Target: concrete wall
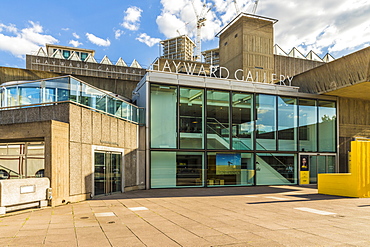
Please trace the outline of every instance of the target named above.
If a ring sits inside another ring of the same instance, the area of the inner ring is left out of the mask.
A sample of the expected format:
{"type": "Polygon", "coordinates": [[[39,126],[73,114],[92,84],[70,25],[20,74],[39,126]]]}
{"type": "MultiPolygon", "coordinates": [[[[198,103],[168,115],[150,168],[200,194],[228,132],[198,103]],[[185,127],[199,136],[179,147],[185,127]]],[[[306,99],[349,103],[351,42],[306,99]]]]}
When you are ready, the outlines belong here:
{"type": "Polygon", "coordinates": [[[70,124],[51,120],[46,121],[7,124],[0,124],[1,141],[22,141],[43,140],[45,143],[45,176],[50,178],[51,186],[53,189],[53,199],[52,206],[57,205],[63,200],[67,201],[70,195],[65,191],[69,186],[69,170],[68,151],[69,147],[68,142],[68,130],[70,124]]]}
{"type": "Polygon", "coordinates": [[[138,126],[134,124],[72,104],[60,104],[58,105],[0,111],[0,141],[5,142],[41,140],[45,140],[45,176],[50,178],[53,191],[52,206],[88,199],[93,191],[93,176],[94,172],[93,155],[93,145],[124,149],[124,190],[143,189],[145,180],[145,154],[144,149],[139,152],[138,147],[138,126]]]}
{"type": "Polygon", "coordinates": [[[309,60],[297,58],[278,55],[274,55],[274,69],[275,73],[278,77],[279,75],[290,76],[294,76],[314,68],[326,64],[323,62],[309,60]]]}
{"type": "Polygon", "coordinates": [[[339,155],[340,172],[348,172],[348,153],[350,150],[350,144],[354,137],[366,137],[370,138],[370,116],[368,113],[370,110],[370,101],[368,101],[350,98],[344,98],[342,97],[338,99],[339,119],[338,117],[339,125],[339,155]]]}
{"type": "Polygon", "coordinates": [[[301,92],[312,93],[322,93],[339,96],[358,98],[354,92],[357,93],[367,92],[368,87],[360,89],[357,91],[353,91],[348,87],[370,81],[370,47],[368,47],[325,64],[294,77],[293,82],[293,86],[299,86],[301,92]]]}

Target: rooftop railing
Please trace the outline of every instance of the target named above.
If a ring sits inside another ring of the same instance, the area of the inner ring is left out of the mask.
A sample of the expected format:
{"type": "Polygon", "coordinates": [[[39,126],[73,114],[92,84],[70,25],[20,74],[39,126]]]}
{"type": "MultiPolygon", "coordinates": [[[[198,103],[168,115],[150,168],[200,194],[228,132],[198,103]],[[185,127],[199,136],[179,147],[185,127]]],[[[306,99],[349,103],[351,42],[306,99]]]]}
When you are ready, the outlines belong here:
{"type": "Polygon", "coordinates": [[[42,106],[55,104],[63,102],[71,102],[85,106],[90,109],[98,111],[137,124],[144,124],[143,111],[145,110],[136,106],[118,97],[119,96],[107,91],[101,90],[71,76],[62,76],[64,77],[59,77],[34,81],[24,81],[8,82],[1,84],[0,97],[0,110],[8,110],[16,108],[25,108],[42,106]]]}

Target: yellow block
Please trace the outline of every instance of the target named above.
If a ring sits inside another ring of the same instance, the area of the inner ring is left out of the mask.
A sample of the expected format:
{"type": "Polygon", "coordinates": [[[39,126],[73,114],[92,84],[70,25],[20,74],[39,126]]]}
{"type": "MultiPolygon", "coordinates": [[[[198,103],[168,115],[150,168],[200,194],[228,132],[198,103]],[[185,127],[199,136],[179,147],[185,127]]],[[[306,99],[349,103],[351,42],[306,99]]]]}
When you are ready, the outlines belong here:
{"type": "Polygon", "coordinates": [[[325,194],[342,196],[355,197],[370,197],[370,141],[366,140],[357,140],[351,142],[350,164],[349,165],[350,169],[350,173],[337,174],[318,174],[318,192],[321,194],[325,194]]]}
{"type": "Polygon", "coordinates": [[[309,184],[309,171],[300,171],[300,184],[309,184]]]}

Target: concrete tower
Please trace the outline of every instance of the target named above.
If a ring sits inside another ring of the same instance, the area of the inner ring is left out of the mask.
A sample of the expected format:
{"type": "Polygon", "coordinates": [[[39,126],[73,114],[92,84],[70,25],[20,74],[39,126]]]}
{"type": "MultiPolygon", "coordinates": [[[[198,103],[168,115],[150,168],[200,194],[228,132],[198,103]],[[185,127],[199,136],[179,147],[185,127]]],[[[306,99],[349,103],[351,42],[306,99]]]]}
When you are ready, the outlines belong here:
{"type": "MultiPolygon", "coordinates": [[[[236,73],[237,78],[242,79],[242,76],[249,81],[251,81],[251,75],[254,81],[272,83],[272,75],[274,72],[274,56],[273,52],[274,40],[273,41],[274,35],[273,24],[277,22],[277,20],[260,16],[241,13],[223,29],[218,33],[219,39],[219,44],[220,66],[225,67],[230,71],[230,79],[235,77],[235,72],[239,69],[243,70],[236,73]]],[[[277,78],[273,82],[278,82],[277,78]]]]}

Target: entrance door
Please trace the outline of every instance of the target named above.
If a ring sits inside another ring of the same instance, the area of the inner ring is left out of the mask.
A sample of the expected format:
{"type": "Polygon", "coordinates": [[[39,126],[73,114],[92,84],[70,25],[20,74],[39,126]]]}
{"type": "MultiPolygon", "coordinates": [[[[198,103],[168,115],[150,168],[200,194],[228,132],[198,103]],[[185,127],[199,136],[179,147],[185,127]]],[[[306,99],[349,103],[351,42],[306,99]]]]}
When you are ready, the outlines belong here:
{"type": "Polygon", "coordinates": [[[94,195],[109,194],[116,192],[121,192],[121,178],[122,180],[121,171],[121,167],[122,153],[107,152],[101,151],[96,151],[94,155],[95,160],[94,171],[94,195]]]}
{"type": "MultiPolygon", "coordinates": [[[[309,173],[309,181],[308,179],[309,184],[317,184],[317,178],[319,173],[332,173],[336,172],[335,166],[336,162],[336,156],[332,154],[312,154],[308,155],[306,154],[302,155],[301,153],[300,158],[300,162],[301,162],[300,166],[301,170],[302,171],[306,171],[309,173]],[[307,162],[307,165],[303,166],[302,163],[304,163],[307,162]],[[305,169],[301,167],[303,167],[308,167],[305,169]]],[[[304,173],[301,172],[301,177],[304,173]]]]}

